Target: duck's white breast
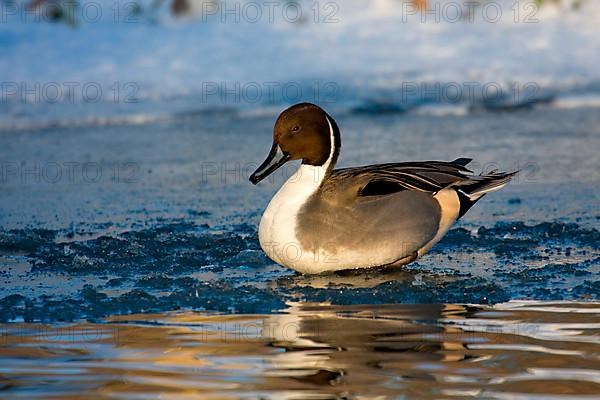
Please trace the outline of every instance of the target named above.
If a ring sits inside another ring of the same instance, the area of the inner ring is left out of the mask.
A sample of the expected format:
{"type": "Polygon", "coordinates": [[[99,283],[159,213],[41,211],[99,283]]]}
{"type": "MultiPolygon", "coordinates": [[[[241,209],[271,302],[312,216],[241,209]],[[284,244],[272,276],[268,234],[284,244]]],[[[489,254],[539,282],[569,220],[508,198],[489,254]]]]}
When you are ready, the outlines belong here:
{"type": "Polygon", "coordinates": [[[262,248],[268,256],[276,262],[294,269],[303,270],[302,266],[312,264],[315,259],[314,253],[309,249],[302,248],[296,236],[297,217],[300,210],[306,202],[318,189],[324,177],[325,171],[323,167],[307,165],[302,164],[294,175],[289,178],[271,200],[261,219],[259,227],[259,241],[262,248]]]}

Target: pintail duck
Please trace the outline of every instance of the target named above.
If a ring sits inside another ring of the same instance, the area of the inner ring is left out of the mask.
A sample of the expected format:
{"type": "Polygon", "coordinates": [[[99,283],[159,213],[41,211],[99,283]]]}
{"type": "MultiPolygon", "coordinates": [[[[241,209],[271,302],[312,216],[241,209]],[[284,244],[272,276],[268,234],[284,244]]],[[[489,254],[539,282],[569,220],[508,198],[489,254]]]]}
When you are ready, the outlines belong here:
{"type": "Polygon", "coordinates": [[[506,173],[496,172],[475,176],[466,167],[472,159],[460,158],[450,162],[435,161],[392,163],[339,169],[334,170],[341,146],[340,131],[334,119],[318,106],[307,102],[293,106],[282,112],[275,123],[272,146],[267,158],[249,178],[255,185],[290,160],[302,160],[297,172],[289,178],[271,200],[260,221],[259,238],[262,249],[275,262],[303,273],[319,273],[350,269],[405,265],[413,261],[424,254],[444,236],[454,222],[461,217],[483,196],[504,186],[516,172],[506,173]]]}

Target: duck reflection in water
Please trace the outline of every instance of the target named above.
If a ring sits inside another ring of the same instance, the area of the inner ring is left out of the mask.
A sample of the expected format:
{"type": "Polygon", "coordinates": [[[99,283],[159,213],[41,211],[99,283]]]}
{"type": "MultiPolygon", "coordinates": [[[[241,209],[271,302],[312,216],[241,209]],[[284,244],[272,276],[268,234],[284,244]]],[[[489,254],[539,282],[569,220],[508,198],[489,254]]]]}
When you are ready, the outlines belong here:
{"type": "MultiPolygon", "coordinates": [[[[290,306],[286,315],[277,315],[265,324],[269,330],[263,332],[263,336],[274,338],[270,345],[285,351],[272,358],[267,376],[280,378],[285,376],[303,384],[350,390],[354,387],[360,387],[363,394],[370,390],[368,385],[390,385],[390,374],[397,374],[395,381],[418,379],[421,383],[437,379],[433,366],[443,362],[456,363],[473,358],[467,354],[465,332],[450,325],[437,324],[436,320],[452,318],[456,314],[461,314],[461,319],[468,310],[465,306],[451,305],[401,306],[334,306],[322,304],[298,303],[290,306]],[[372,374],[372,368],[389,371],[389,374],[372,374]],[[427,366],[430,362],[433,370],[429,372],[427,366]]],[[[373,391],[380,395],[385,395],[387,391],[383,386],[373,386],[373,391]]],[[[397,393],[397,388],[390,387],[388,394],[397,393]]]]}

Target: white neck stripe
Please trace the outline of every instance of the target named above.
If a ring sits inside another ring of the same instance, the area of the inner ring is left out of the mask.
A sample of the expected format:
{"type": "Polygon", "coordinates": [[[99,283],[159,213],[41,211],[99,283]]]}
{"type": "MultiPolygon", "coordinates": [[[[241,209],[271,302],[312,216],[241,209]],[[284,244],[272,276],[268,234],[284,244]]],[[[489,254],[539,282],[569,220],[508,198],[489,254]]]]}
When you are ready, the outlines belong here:
{"type": "Polygon", "coordinates": [[[324,168],[326,172],[329,168],[336,150],[335,146],[336,146],[335,136],[332,124],[331,123],[328,116],[326,115],[325,117],[328,123],[330,132],[330,153],[328,158],[326,162],[324,163],[323,168],[324,168]]]}

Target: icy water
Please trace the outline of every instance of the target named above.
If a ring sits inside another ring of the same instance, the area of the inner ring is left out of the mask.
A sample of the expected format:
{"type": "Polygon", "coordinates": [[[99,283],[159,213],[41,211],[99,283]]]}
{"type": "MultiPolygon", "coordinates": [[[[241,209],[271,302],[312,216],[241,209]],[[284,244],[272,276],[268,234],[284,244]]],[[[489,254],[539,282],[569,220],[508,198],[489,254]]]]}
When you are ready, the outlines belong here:
{"type": "Polygon", "coordinates": [[[341,127],[343,144],[340,166],[380,162],[473,157],[475,173],[496,168],[523,170],[508,187],[481,200],[426,257],[402,269],[304,277],[269,261],[259,248],[256,228],[262,211],[290,169],[255,188],[246,179],[269,148],[274,115],[255,116],[234,112],[190,113],[155,122],[96,124],[0,132],[1,187],[0,196],[0,398],[77,398],[84,392],[95,398],[435,398],[467,397],[500,398],[596,398],[600,390],[600,277],[600,142],[600,112],[595,108],[564,108],[555,104],[508,112],[474,111],[466,115],[346,112],[336,115],[341,127]]]}
{"type": "Polygon", "coordinates": [[[376,399],[397,398],[578,399],[597,397],[600,392],[600,303],[561,303],[509,302],[490,307],[449,304],[434,305],[334,306],[321,304],[297,303],[277,313],[233,315],[194,313],[145,314],[111,318],[100,324],[83,323],[58,325],[28,324],[4,324],[0,346],[0,394],[1,398],[54,399],[90,398],[157,399],[376,399]]]}

